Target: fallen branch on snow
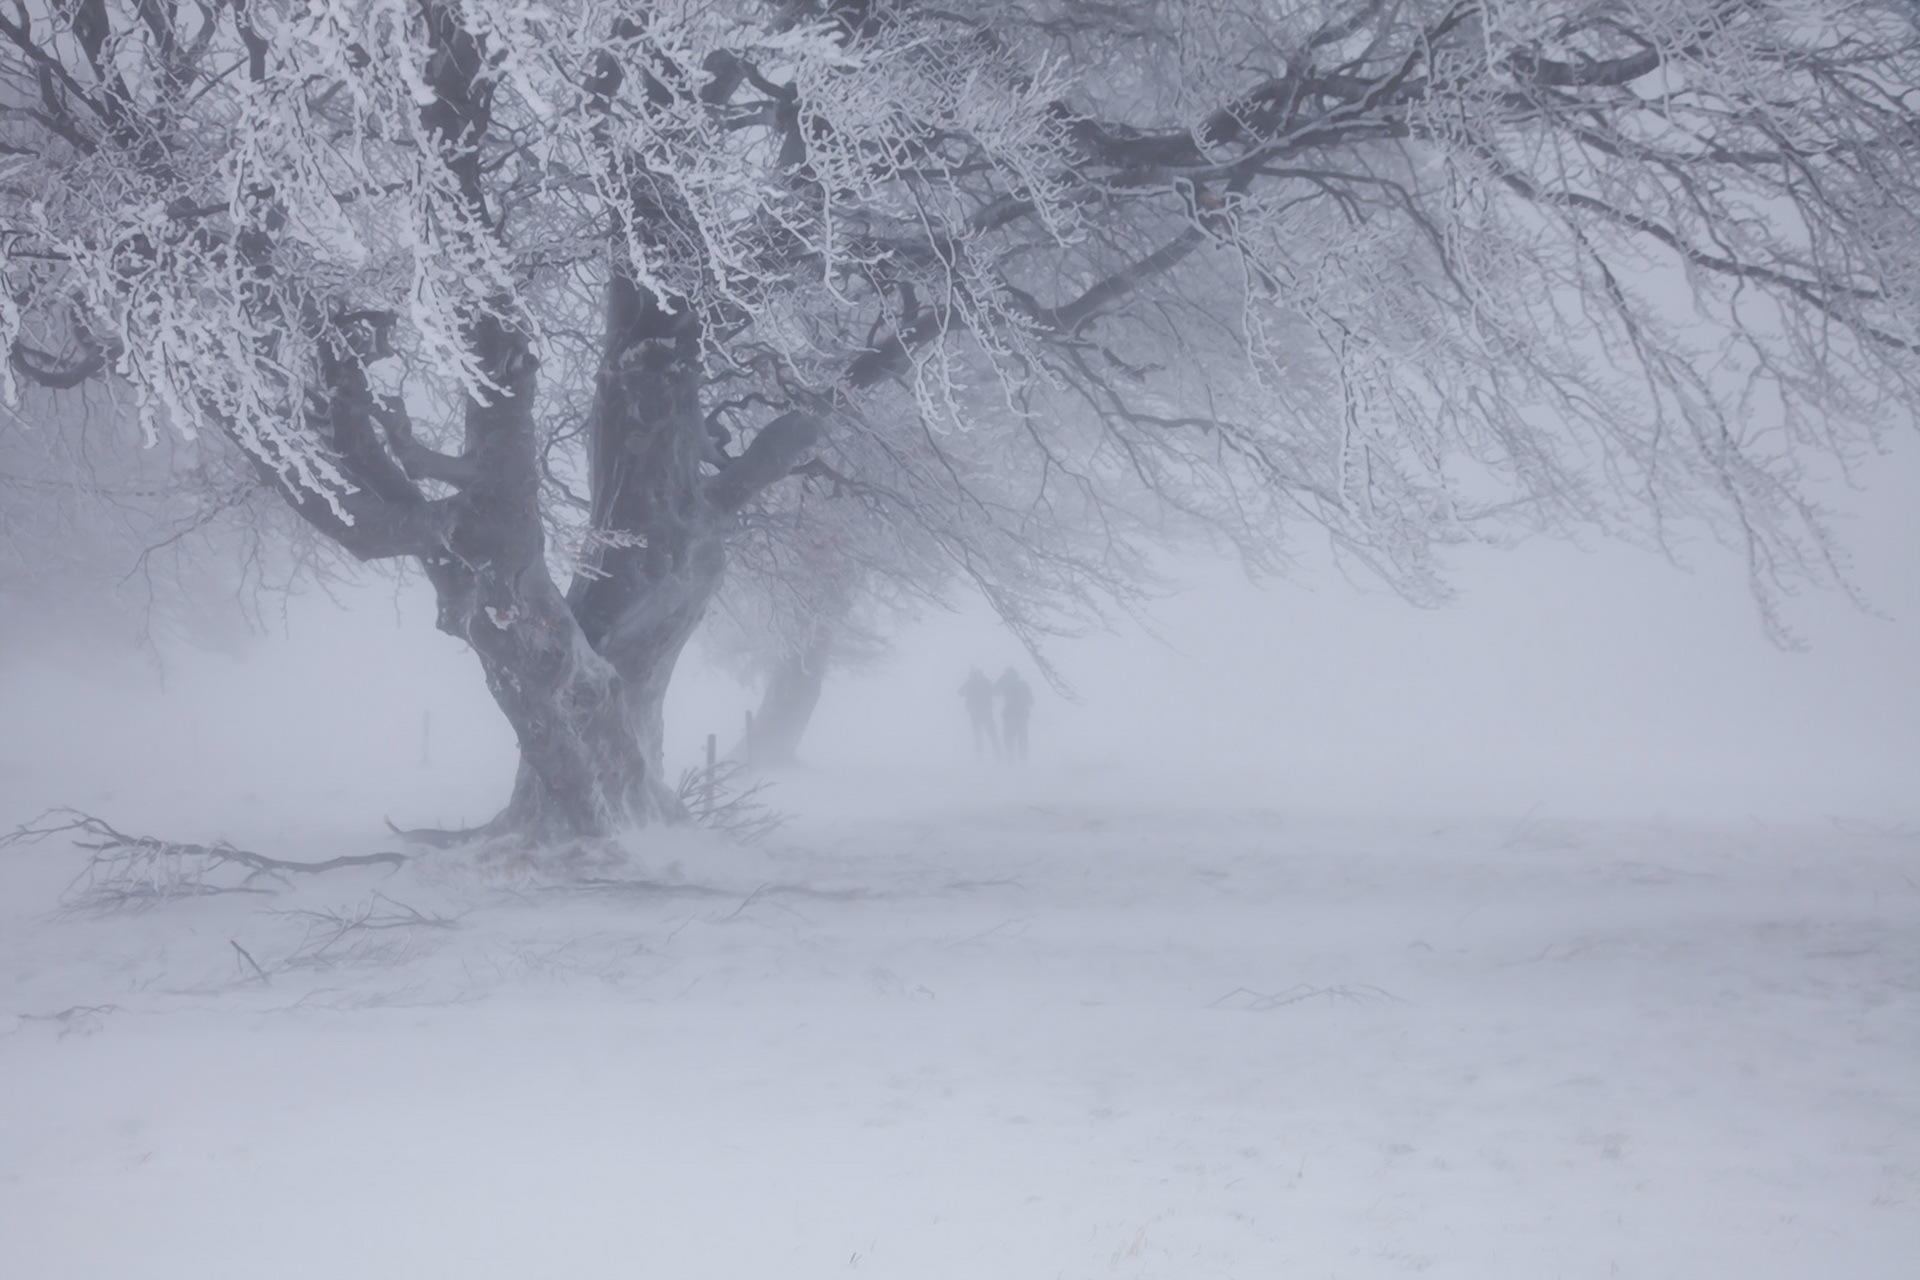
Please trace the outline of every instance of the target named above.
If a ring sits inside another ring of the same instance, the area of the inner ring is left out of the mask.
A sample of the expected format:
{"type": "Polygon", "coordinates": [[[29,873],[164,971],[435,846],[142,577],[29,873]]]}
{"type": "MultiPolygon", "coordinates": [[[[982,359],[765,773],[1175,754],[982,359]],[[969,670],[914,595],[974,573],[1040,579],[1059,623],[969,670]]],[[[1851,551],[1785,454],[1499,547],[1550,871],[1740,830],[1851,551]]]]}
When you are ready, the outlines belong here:
{"type": "Polygon", "coordinates": [[[249,951],[236,940],[230,939],[230,945],[238,955],[255,973],[263,985],[271,985],[271,981],[266,971],[262,968],[249,951]]]}
{"type": "Polygon", "coordinates": [[[120,1012],[120,1006],[112,1004],[97,1005],[76,1005],[50,1014],[19,1014],[21,1023],[36,1022],[52,1023],[58,1026],[58,1035],[62,1038],[72,1034],[89,1035],[101,1030],[105,1016],[120,1012]]]}
{"type": "Polygon", "coordinates": [[[91,858],[65,891],[66,906],[83,910],[144,909],[164,901],[229,893],[269,893],[254,882],[265,876],[283,879],[291,873],[312,874],[376,865],[400,866],[406,855],[388,851],[305,862],[275,858],[226,843],[202,844],[123,832],[97,817],[69,808],[52,809],[0,839],[0,850],[66,835],[75,847],[89,851],[91,858]]]}

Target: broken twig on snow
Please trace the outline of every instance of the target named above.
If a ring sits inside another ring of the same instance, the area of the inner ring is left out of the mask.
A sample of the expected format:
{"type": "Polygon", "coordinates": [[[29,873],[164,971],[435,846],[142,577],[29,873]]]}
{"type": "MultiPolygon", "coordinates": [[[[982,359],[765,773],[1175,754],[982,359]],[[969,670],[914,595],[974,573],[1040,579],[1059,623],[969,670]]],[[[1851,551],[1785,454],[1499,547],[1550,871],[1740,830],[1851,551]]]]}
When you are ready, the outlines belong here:
{"type": "Polygon", "coordinates": [[[746,766],[737,760],[719,760],[706,766],[690,768],[682,774],[677,793],[680,803],[693,823],[719,832],[743,844],[751,844],[771,834],[784,824],[787,816],[772,808],[762,797],[772,784],[766,779],[750,780],[746,766]]]}
{"type": "Polygon", "coordinates": [[[354,908],[295,909],[270,913],[307,923],[307,935],[282,966],[328,967],[343,961],[355,963],[376,958],[391,958],[389,946],[377,957],[369,952],[369,941],[372,934],[401,930],[448,930],[458,927],[460,916],[430,915],[375,890],[365,902],[354,908]],[[340,944],[352,940],[347,951],[335,951],[340,944]]]}

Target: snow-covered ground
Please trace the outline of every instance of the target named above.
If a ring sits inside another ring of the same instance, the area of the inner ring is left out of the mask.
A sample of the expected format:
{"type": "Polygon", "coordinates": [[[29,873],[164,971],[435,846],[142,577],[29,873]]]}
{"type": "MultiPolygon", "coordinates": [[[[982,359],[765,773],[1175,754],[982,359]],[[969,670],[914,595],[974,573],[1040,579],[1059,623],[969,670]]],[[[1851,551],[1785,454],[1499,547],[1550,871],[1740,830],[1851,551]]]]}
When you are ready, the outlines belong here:
{"type": "MultiPolygon", "coordinates": [[[[104,916],[53,910],[82,855],[58,843],[0,853],[0,1275],[12,1277],[915,1277],[1793,1277],[1908,1278],[1920,1260],[1920,829],[1852,824],[1694,826],[1555,822],[1543,815],[1416,822],[1190,804],[1107,781],[981,782],[799,784],[785,790],[799,817],[771,842],[744,851],[687,835],[650,839],[633,865],[585,869],[642,884],[570,891],[551,870],[453,856],[309,879],[275,896],[227,895],[104,916]]],[[[340,833],[263,851],[306,858],[392,845],[343,818],[340,833]]]]}

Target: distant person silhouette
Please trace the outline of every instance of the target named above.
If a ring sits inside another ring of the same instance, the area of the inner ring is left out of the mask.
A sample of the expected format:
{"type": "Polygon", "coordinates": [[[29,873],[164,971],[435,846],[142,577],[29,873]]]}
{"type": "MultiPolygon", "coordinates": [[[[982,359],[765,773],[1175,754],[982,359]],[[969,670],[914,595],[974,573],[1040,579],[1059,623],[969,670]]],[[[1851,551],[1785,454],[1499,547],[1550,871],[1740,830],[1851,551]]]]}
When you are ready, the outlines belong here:
{"type": "Polygon", "coordinates": [[[975,666],[959,689],[972,723],[974,752],[977,760],[983,758],[989,747],[997,760],[1002,756],[1002,744],[995,725],[993,712],[994,686],[979,668],[975,666]]]}
{"type": "Polygon", "coordinates": [[[1002,701],[1002,732],[1007,755],[1017,762],[1024,763],[1028,757],[1028,723],[1034,698],[1031,688],[1014,668],[1008,667],[997,681],[997,690],[1002,701]]]}

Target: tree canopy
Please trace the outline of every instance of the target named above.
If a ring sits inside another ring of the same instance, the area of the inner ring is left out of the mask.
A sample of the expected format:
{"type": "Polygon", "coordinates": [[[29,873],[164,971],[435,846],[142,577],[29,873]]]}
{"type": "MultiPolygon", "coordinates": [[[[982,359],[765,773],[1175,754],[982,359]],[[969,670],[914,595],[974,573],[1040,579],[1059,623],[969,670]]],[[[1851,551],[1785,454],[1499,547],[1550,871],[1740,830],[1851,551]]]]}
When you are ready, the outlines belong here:
{"type": "Polygon", "coordinates": [[[1759,596],[1845,579],[1802,467],[1810,453],[1849,461],[1915,408],[1920,32],[1911,5],[1879,0],[989,0],[958,9],[906,0],[328,0],[15,0],[0,8],[0,331],[11,379],[56,389],[108,377],[134,390],[150,432],[207,433],[230,442],[306,521],[356,557],[416,559],[439,591],[442,626],[472,643],[523,747],[513,815],[584,833],[657,812],[658,698],[733,549],[835,502],[900,564],[960,575],[1026,634],[1070,625],[1134,589],[1158,538],[1204,529],[1259,566],[1283,565],[1292,529],[1312,527],[1416,599],[1443,593],[1432,552],[1448,542],[1587,527],[1659,539],[1701,521],[1745,555],[1759,596]]]}

